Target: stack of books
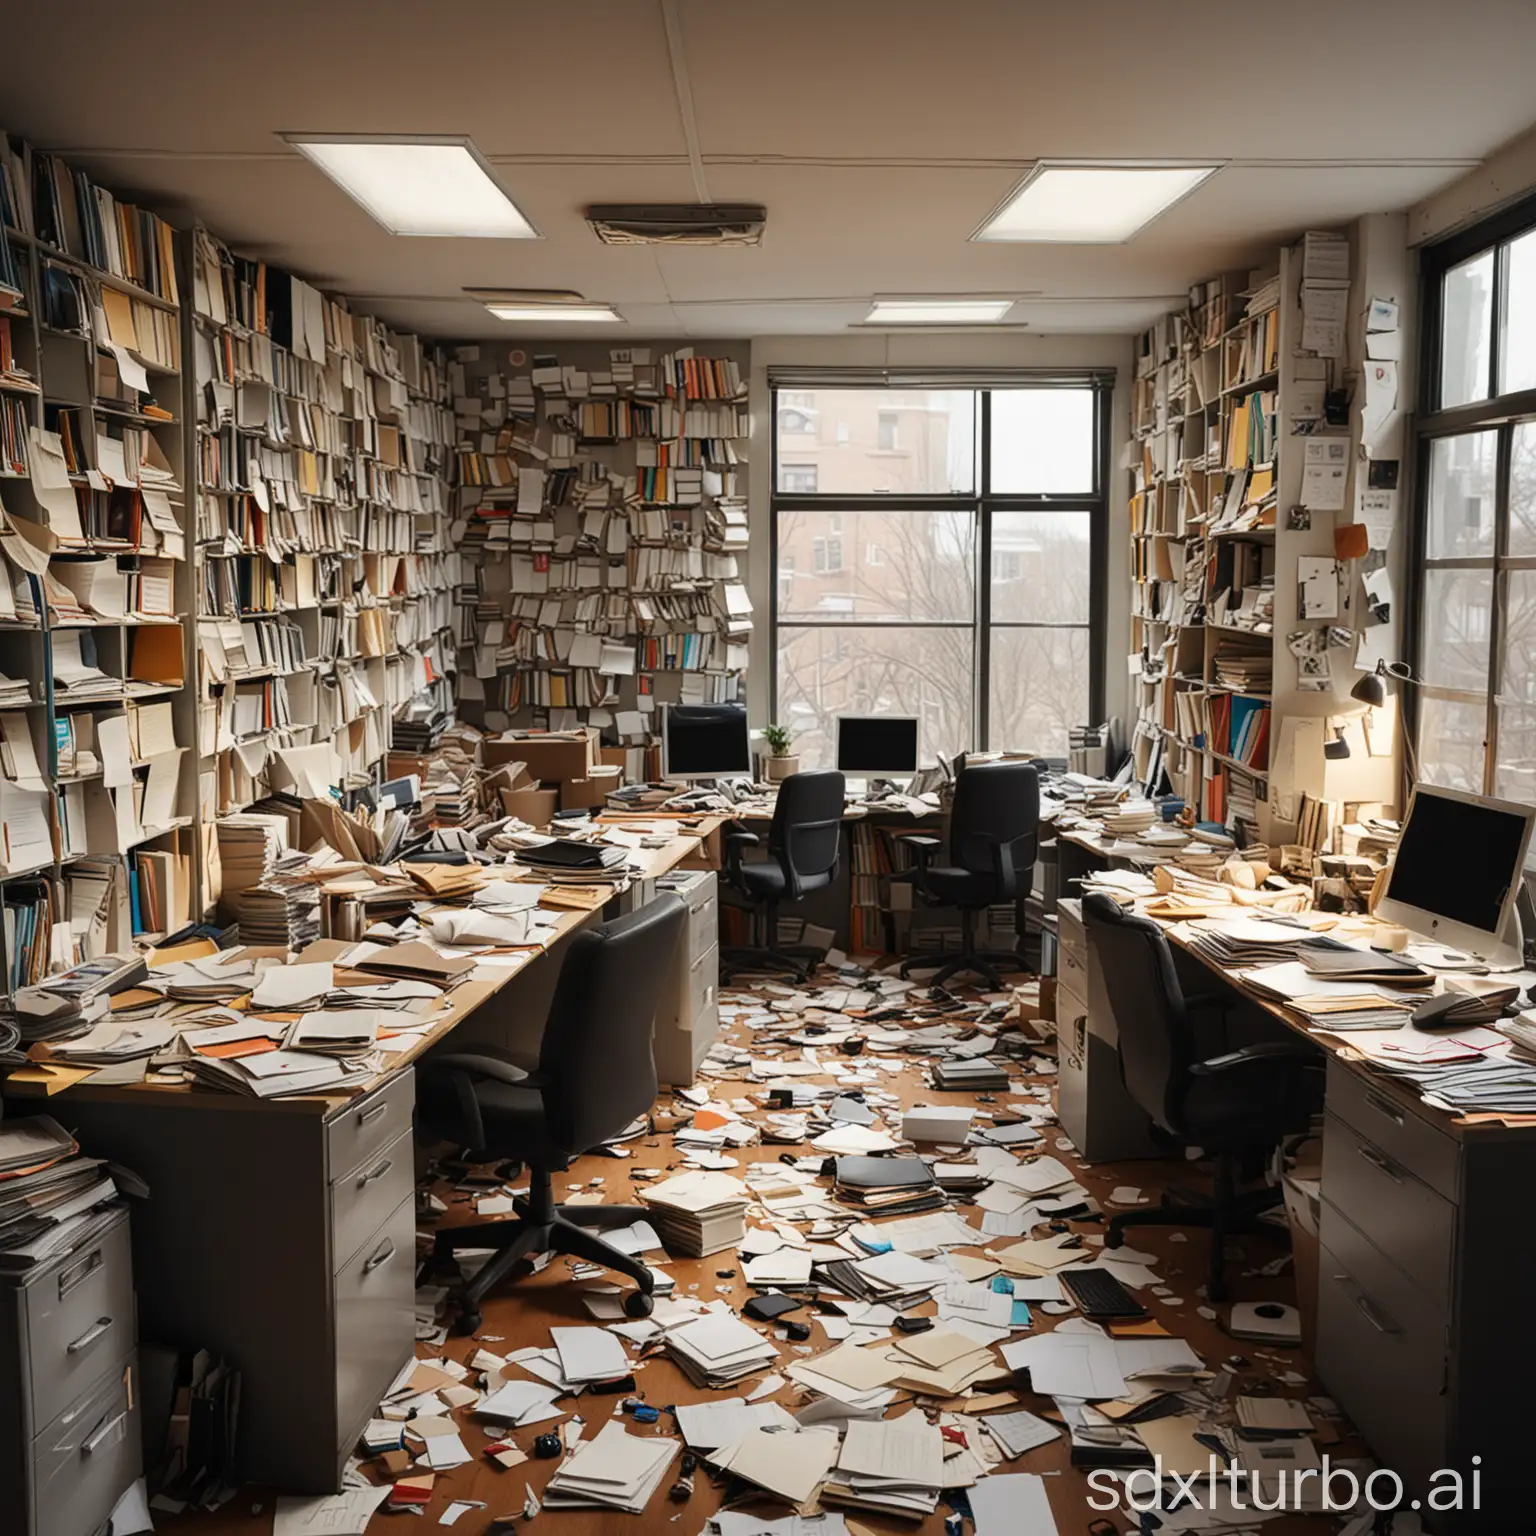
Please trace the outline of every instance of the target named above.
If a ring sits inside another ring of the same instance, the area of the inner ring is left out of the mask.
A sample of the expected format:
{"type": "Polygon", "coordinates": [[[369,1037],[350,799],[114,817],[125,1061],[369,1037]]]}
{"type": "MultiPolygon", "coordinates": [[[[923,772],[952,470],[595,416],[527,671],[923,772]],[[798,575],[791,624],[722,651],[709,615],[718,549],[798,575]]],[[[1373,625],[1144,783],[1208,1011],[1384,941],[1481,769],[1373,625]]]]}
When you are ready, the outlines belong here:
{"type": "Polygon", "coordinates": [[[941,1060],[934,1066],[934,1084],[939,1090],[947,1092],[973,1092],[1005,1090],[1009,1081],[1007,1071],[989,1057],[976,1056],[966,1058],[941,1060]]]}

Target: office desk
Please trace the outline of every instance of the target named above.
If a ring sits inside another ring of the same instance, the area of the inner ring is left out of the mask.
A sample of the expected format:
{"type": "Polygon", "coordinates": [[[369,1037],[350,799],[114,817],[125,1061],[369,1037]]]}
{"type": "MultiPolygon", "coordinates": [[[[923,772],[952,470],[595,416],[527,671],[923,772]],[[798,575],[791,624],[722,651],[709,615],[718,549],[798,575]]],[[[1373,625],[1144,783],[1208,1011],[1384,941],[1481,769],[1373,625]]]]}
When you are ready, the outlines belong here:
{"type": "MultiPolygon", "coordinates": [[[[565,940],[603,914],[569,912],[543,950],[525,952],[494,981],[469,980],[452,990],[434,1027],[360,1093],[260,1100],[182,1085],[71,1088],[48,1106],[93,1154],[118,1160],[147,1179],[152,1197],[134,1212],[132,1248],[143,1338],[222,1354],[243,1371],[238,1459],[240,1477],[294,1491],[337,1492],[346,1459],[394,1375],[411,1354],[415,1335],[414,1062],[456,1033],[523,1016],[542,1025],[541,991],[524,980],[554,976],[565,940]]],[[[664,848],[636,852],[642,872],[619,896],[643,896],[649,883],[696,853],[697,840],[679,836],[664,848]]]]}
{"type": "MultiPolygon", "coordinates": [[[[1315,1371],[1385,1465],[1401,1475],[1411,1498],[1424,1500],[1436,1469],[1455,1469],[1467,1480],[1481,1456],[1481,1509],[1425,1516],[1429,1529],[1456,1533],[1530,1530],[1527,1428],[1511,1404],[1514,1388],[1536,1371],[1536,1331],[1526,1325],[1536,1276],[1536,1224],[1530,1213],[1530,1191],[1536,1187],[1536,1124],[1459,1119],[1426,1104],[1405,1086],[1374,1071],[1346,1045],[1317,1039],[1297,1015],[1191,949],[1170,924],[1170,940],[1257,1009],[1320,1046],[1326,1055],[1320,1285],[1315,1371]]],[[[1065,832],[1064,876],[1107,862],[1102,844],[1065,832]]]]}

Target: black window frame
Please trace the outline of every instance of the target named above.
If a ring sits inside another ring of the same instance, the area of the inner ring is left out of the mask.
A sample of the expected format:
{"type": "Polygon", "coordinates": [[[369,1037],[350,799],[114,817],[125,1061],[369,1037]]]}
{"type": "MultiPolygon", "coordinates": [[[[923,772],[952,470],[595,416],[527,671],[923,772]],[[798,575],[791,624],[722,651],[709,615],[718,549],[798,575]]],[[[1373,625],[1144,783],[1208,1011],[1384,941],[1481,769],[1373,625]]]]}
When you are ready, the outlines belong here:
{"type": "MultiPolygon", "coordinates": [[[[993,379],[981,384],[960,376],[949,382],[937,375],[924,387],[969,390],[977,396],[974,491],[956,494],[865,493],[852,495],[779,491],[779,395],[797,389],[866,389],[910,387],[876,380],[856,381],[834,376],[818,383],[770,384],[769,635],[769,718],[778,711],[780,606],[779,521],[781,512],[973,512],[973,612],[968,620],[901,621],[908,628],[971,629],[973,637],[971,683],[971,747],[989,749],[992,639],[996,629],[1087,629],[1089,653],[1088,725],[1103,718],[1107,688],[1105,675],[1111,445],[1114,379],[1098,373],[1081,377],[993,379]],[[996,512],[1084,512],[1089,518],[1089,615],[1087,623],[992,619],[993,524],[996,512]],[[998,492],[991,487],[992,394],[1030,389],[1059,391],[1064,388],[1091,390],[1093,397],[1093,488],[1078,493],[998,492]]],[[[891,621],[832,618],[787,620],[792,629],[824,628],[837,630],[889,628],[891,621]]]]}
{"type": "Polygon", "coordinates": [[[1510,470],[1515,427],[1536,421],[1536,388],[1501,394],[1497,393],[1506,340],[1508,284],[1507,244],[1536,230],[1536,195],[1530,195],[1490,217],[1424,248],[1420,258],[1418,411],[1414,424],[1414,481],[1408,645],[1416,683],[1403,705],[1419,765],[1424,763],[1423,715],[1426,698],[1482,706],[1485,712],[1482,779],[1475,792],[1496,795],[1501,717],[1500,685],[1505,671],[1505,625],[1511,571],[1536,571],[1536,556],[1509,556],[1510,470]],[[1493,552],[1487,557],[1430,556],[1430,465],[1434,442],[1480,431],[1495,432],[1494,525],[1493,552]],[[1492,571],[1487,675],[1483,694],[1422,681],[1424,646],[1430,639],[1427,622],[1428,571],[1458,569],[1492,571]],[[1445,281],[1450,272],[1491,249],[1494,258],[1487,394],[1482,400],[1446,407],[1440,405],[1445,281]]]}

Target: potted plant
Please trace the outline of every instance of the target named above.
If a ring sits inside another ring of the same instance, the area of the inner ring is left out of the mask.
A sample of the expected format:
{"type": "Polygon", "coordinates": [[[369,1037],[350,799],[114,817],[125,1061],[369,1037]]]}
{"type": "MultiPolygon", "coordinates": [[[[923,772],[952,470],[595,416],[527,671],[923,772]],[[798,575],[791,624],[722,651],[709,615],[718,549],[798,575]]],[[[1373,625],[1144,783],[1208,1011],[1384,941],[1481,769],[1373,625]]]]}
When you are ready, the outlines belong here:
{"type": "Polygon", "coordinates": [[[777,724],[771,724],[764,727],[762,734],[771,751],[767,764],[767,779],[772,782],[779,782],[797,772],[799,765],[799,757],[790,753],[793,737],[788,728],[777,724]]]}

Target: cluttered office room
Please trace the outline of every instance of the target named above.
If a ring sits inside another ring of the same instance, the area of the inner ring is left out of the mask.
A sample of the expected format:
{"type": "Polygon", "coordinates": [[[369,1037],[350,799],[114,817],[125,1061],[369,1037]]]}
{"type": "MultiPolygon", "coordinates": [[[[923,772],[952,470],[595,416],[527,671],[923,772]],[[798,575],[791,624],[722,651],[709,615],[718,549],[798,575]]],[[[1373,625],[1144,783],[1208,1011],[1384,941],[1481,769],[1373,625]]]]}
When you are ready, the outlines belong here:
{"type": "Polygon", "coordinates": [[[592,0],[575,7],[464,0],[268,0],[264,6],[12,5],[0,60],[0,1521],[5,1536],[597,1536],[1527,1536],[1536,1526],[1522,1384],[1536,1369],[1536,294],[1536,8],[1522,0],[1298,0],[1270,18],[1206,0],[954,0],[592,0]]]}

